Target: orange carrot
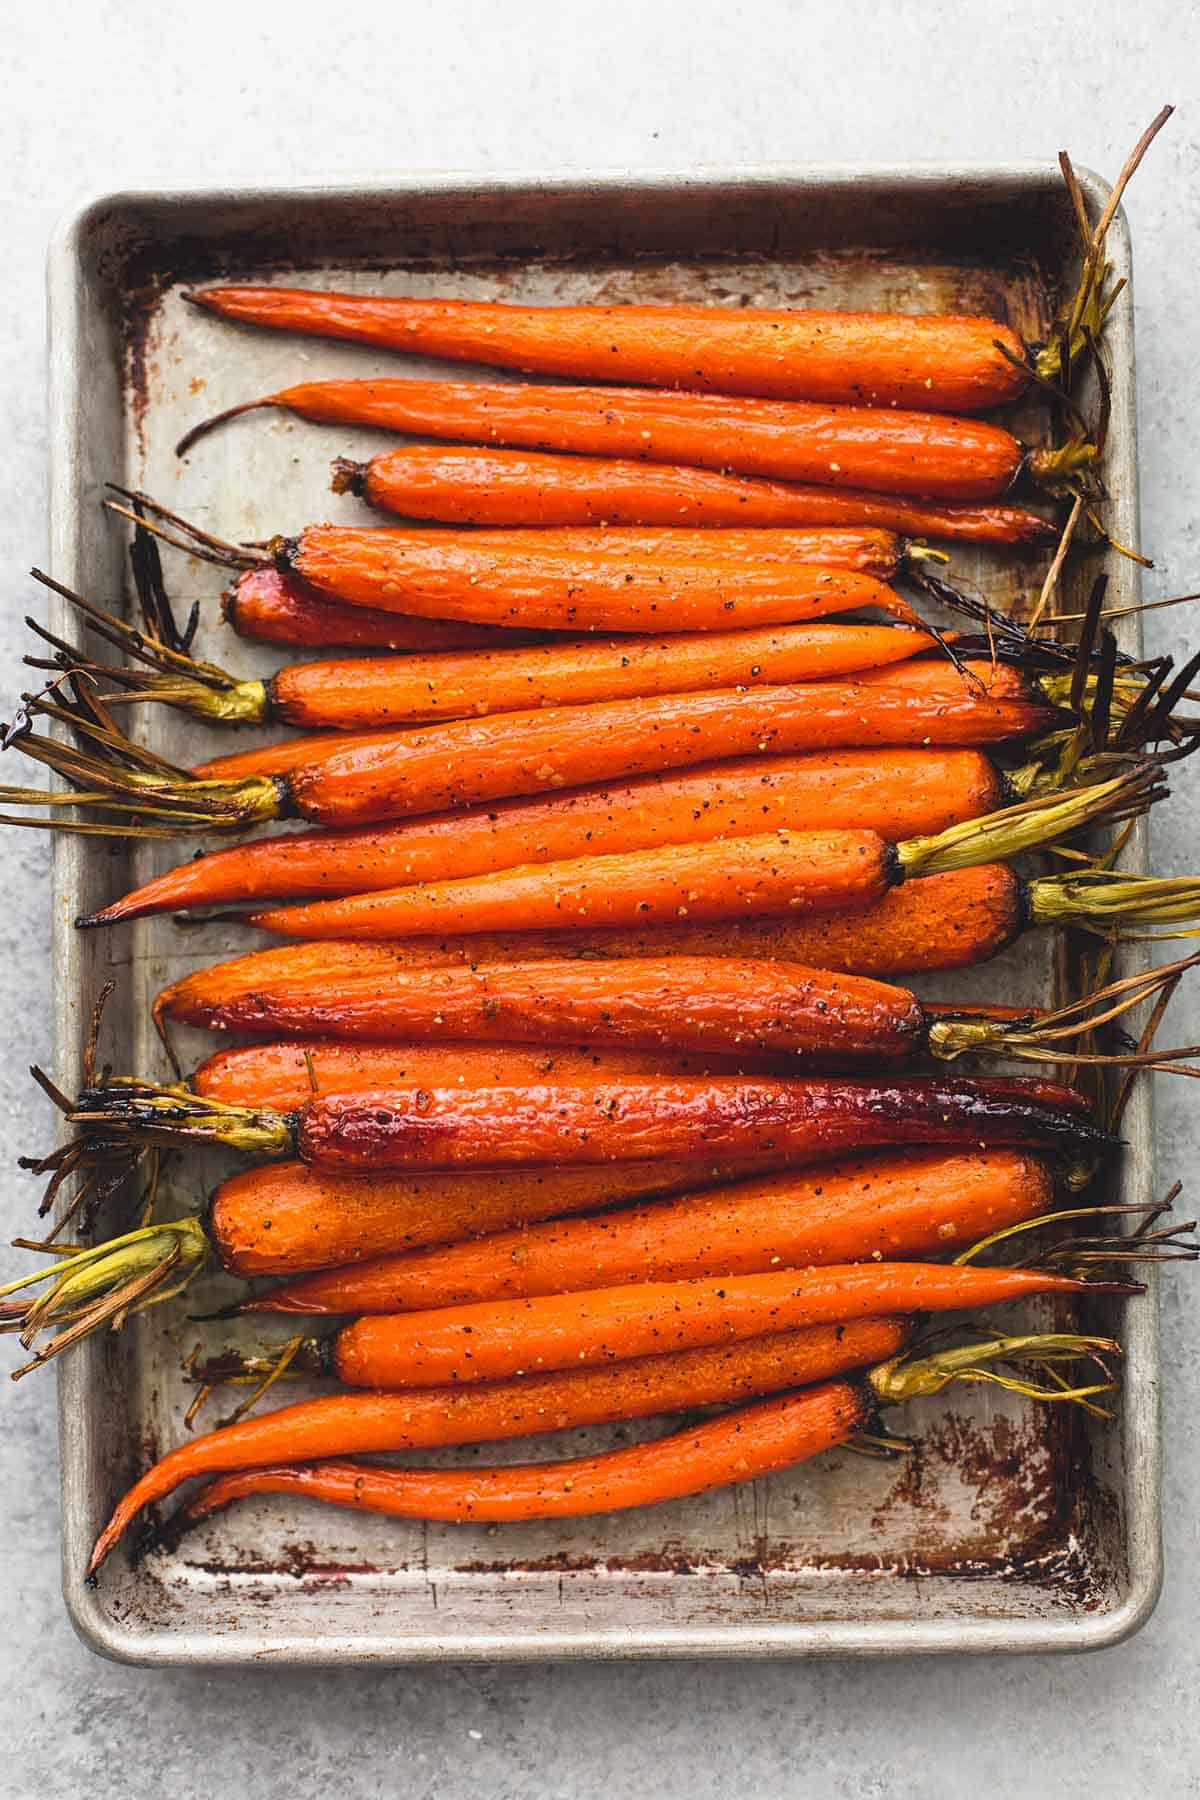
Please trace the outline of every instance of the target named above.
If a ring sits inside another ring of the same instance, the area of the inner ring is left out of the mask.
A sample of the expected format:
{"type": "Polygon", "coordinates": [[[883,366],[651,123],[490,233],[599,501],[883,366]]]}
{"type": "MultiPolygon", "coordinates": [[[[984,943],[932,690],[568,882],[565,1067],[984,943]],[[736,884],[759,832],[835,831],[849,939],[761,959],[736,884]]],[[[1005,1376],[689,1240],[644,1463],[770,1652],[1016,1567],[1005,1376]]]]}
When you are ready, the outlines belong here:
{"type": "Polygon", "coordinates": [[[342,606],[305,587],[303,583],[272,568],[253,568],[240,575],[223,598],[222,608],[225,619],[239,635],[252,640],[288,646],[333,647],[375,647],[397,651],[427,651],[487,647],[526,641],[530,635],[486,626],[407,617],[397,612],[374,612],[367,608],[342,606]]]}
{"type": "Polygon", "coordinates": [[[630,460],[484,448],[409,444],[357,464],[341,457],[334,462],[334,492],[354,492],[376,508],[411,518],[481,526],[663,525],[773,527],[877,526],[913,537],[1003,543],[1039,543],[1053,536],[1054,524],[1032,511],[1002,505],[941,504],[889,495],[731,475],[714,470],[630,460]]]}
{"type": "Polygon", "coordinates": [[[1024,347],[1011,329],[994,319],[966,316],[646,304],[546,306],[356,294],[273,287],[227,286],[195,291],[194,303],[235,322],[348,340],[418,354],[544,374],[753,395],[851,402],[880,407],[911,406],[942,412],[981,410],[1011,400],[1024,386],[1024,347]]]}
{"type": "Polygon", "coordinates": [[[168,910],[266,898],[290,899],[358,893],[415,882],[459,879],[524,864],[644,849],[667,843],[701,842],[779,828],[866,828],[895,839],[934,832],[995,809],[1005,799],[1003,779],[987,757],[975,750],[894,749],[748,758],[613,784],[378,827],[295,833],[210,852],[161,875],[86,919],[89,924],[109,923],[168,910]]]}
{"type": "Polygon", "coordinates": [[[295,385],[221,414],[187,434],[178,447],[182,454],[213,424],[258,407],[283,408],[315,422],[361,425],[445,440],[683,465],[849,491],[903,496],[924,503],[994,502],[1027,470],[1035,480],[1054,480],[1061,461],[1053,451],[1029,452],[1006,430],[983,422],[916,411],[871,412],[860,408],[679,392],[667,395],[636,388],[517,386],[404,379],[315,382],[295,385]]]}
{"type": "Polygon", "coordinates": [[[314,1097],[293,1114],[229,1107],[133,1078],[107,1079],[82,1093],[68,1117],[80,1132],[70,1148],[79,1167],[146,1145],[221,1144],[246,1152],[299,1159],[333,1171],[368,1173],[408,1170],[722,1159],[761,1154],[777,1165],[879,1147],[921,1144],[1016,1145],[1077,1150],[1109,1142],[1086,1119],[1086,1102],[1073,1090],[1048,1082],[889,1079],[885,1081],[713,1076],[533,1084],[466,1089],[409,1087],[314,1097]]]}
{"type": "Polygon", "coordinates": [[[216,1052],[193,1073],[190,1085],[197,1095],[237,1106],[285,1111],[301,1108],[313,1094],[373,1090],[399,1085],[474,1086],[555,1079],[753,1072],[779,1063],[779,1058],[641,1049],[609,1045],[580,1047],[468,1042],[353,1042],[319,1039],[243,1045],[216,1052]]]}
{"type": "Polygon", "coordinates": [[[913,1151],[846,1161],[813,1173],[782,1173],[676,1199],[513,1230],[437,1249],[396,1254],[291,1280],[243,1302],[242,1311],[351,1315],[382,1314],[553,1294],[641,1281],[656,1282],[883,1259],[892,1261],[958,1249],[1049,1209],[1054,1184],[1044,1161],[1019,1151],[961,1152],[913,1151]]]}
{"type": "Polygon", "coordinates": [[[1073,1295],[1088,1290],[1087,1281],[1046,1270],[901,1261],[842,1265],[680,1281],[645,1283],[359,1319],[337,1333],[329,1350],[330,1367],[346,1386],[391,1389],[476,1382],[559,1368],[602,1365],[620,1359],[730,1342],[784,1329],[881,1315],[971,1310],[1041,1295],[1073,1295]]]}
{"type": "Polygon", "coordinates": [[[582,1369],[459,1390],[430,1389],[398,1396],[344,1393],[303,1402],[192,1439],[162,1458],[124,1496],[97,1542],[90,1566],[93,1572],[115,1546],[141,1509],[161,1502],[182,1483],[202,1475],[255,1467],[282,1456],[303,1459],[509,1439],[544,1430],[603,1424],[701,1405],[726,1403],[830,1378],[896,1354],[906,1341],[907,1325],[903,1320],[869,1319],[769,1335],[743,1343],[626,1361],[603,1369],[582,1369]]]}
{"type": "Polygon", "coordinates": [[[258,1165],[226,1178],[213,1193],[207,1220],[208,1237],[222,1269],[240,1276],[290,1275],[487,1234],[636,1199],[669,1194],[743,1177],[752,1171],[781,1166],[780,1157],[754,1152],[740,1159],[694,1162],[617,1163],[603,1169],[576,1167],[449,1172],[408,1176],[342,1176],[291,1162],[258,1165]]]}

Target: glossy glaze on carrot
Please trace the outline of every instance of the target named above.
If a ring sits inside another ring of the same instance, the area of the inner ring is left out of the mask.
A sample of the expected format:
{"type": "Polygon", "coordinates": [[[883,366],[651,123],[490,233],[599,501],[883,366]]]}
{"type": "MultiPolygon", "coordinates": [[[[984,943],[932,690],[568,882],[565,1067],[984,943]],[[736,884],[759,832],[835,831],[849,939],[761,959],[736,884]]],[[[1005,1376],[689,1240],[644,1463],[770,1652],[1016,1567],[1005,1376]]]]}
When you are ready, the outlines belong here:
{"type": "Polygon", "coordinates": [[[1010,328],[997,320],[967,315],[650,304],[528,306],[487,301],[380,296],[270,287],[226,286],[195,291],[193,302],[234,322],[359,342],[403,352],[545,374],[740,394],[850,402],[870,407],[910,406],[941,412],[984,410],[1013,398],[1024,387],[1024,346],[1010,328]]]}
{"type": "Polygon", "coordinates": [[[272,540],[275,565],[336,601],[372,609],[500,627],[581,632],[682,632],[799,623],[872,607],[911,624],[916,619],[912,607],[875,575],[824,564],[809,565],[766,560],[749,569],[732,560],[650,560],[641,548],[622,557],[607,549],[568,555],[537,544],[512,551],[495,544],[500,536],[545,537],[547,533],[424,532],[313,524],[295,537],[272,540]]]}
{"type": "Polygon", "coordinates": [[[1074,1295],[1087,1285],[1074,1277],[1044,1270],[901,1261],[853,1264],[596,1288],[586,1291],[362,1318],[343,1328],[332,1341],[332,1367],[346,1386],[391,1389],[477,1382],[552,1369],[603,1365],[625,1357],[671,1352],[754,1337],[764,1332],[894,1313],[965,1311],[1043,1295],[1074,1295]]]}
{"type": "MultiPolygon", "coordinates": [[[[395,970],[385,976],[343,977],[327,988],[263,987],[243,1003],[205,1010],[194,1002],[185,1012],[177,990],[155,1003],[158,1014],[231,1031],[346,1038],[386,1043],[397,1040],[613,1045],[669,1051],[902,1063],[927,1053],[927,1016],[909,989],[790,964],[715,958],[670,957],[655,961],[565,961],[475,969],[395,970]]],[[[414,1071],[402,1085],[438,1078],[414,1071]]]]}
{"type": "Polygon", "coordinates": [[[979,1241],[992,1232],[1037,1216],[1052,1205],[1053,1182],[1045,1162],[1021,1151],[968,1152],[913,1151],[858,1158],[812,1172],[782,1173],[671,1200],[529,1227],[428,1251],[388,1256],[286,1282],[243,1303],[243,1310],[362,1316],[567,1292],[639,1281],[655,1282],[851,1262],[942,1255],[979,1241]]]}
{"type": "Polygon", "coordinates": [[[899,687],[823,683],[774,688],[767,709],[759,692],[723,691],[596,703],[589,707],[542,709],[419,729],[333,751],[317,763],[292,769],[279,811],[329,825],[356,824],[613,780],[740,756],[876,747],[975,747],[1014,739],[1050,725],[1057,714],[1033,701],[994,700],[961,683],[955,695],[910,693],[899,687]]]}
{"type": "Polygon", "coordinates": [[[422,881],[459,879],[524,864],[733,837],[780,828],[871,829],[893,840],[933,832],[997,809],[1006,799],[1002,778],[987,756],[976,750],[893,749],[885,753],[853,750],[737,760],[612,784],[379,827],[294,833],[214,851],[181,864],[91,916],[94,923],[108,923],[158,912],[264,898],[293,899],[357,893],[422,881]]]}
{"type": "Polygon", "coordinates": [[[403,1395],[342,1393],[303,1402],[189,1440],[156,1463],[124,1496],[97,1542],[90,1568],[99,1566],[140,1511],[163,1500],[182,1483],[203,1475],[255,1467],[282,1457],[304,1460],[340,1455],[391,1452],[462,1443],[502,1441],[543,1431],[617,1422],[700,1405],[725,1404],[828,1379],[896,1355],[910,1334],[907,1320],[867,1319],[768,1335],[741,1343],[626,1361],[601,1369],[582,1369],[466,1388],[410,1391],[403,1395]]]}
{"type": "Polygon", "coordinates": [[[491,1233],[628,1201],[728,1182],[784,1163],[780,1157],[754,1151],[742,1158],[678,1162],[614,1163],[607,1167],[558,1167],[389,1175],[341,1175],[292,1162],[259,1165],[227,1177],[214,1192],[209,1207],[208,1232],[223,1268],[242,1277],[290,1275],[491,1233]]]}
{"type": "Polygon", "coordinates": [[[675,1078],[652,1082],[529,1085],[470,1090],[412,1089],[313,1098],[289,1125],[300,1159],[342,1172],[643,1161],[730,1158],[753,1153],[792,1162],[885,1146],[962,1144],[1073,1148],[1105,1141],[1086,1120],[1086,1101],[1058,1084],[1027,1080],[956,1081],[942,1076],[925,1080],[897,1077],[878,1082],[842,1079],[675,1078]]]}
{"type": "Polygon", "coordinates": [[[338,658],[284,666],[266,682],[265,708],[272,719],[307,730],[358,730],[625,698],[735,687],[758,687],[866,676],[886,665],[902,663],[928,650],[928,636],[908,628],[823,623],[725,633],[681,634],[663,639],[634,636],[615,640],[570,640],[550,645],[395,658],[338,658]]]}
{"type": "Polygon", "coordinates": [[[707,527],[812,527],[873,526],[920,538],[1020,544],[1043,542],[1053,537],[1054,524],[1032,511],[1004,505],[941,504],[877,493],[777,481],[707,469],[624,459],[550,454],[485,447],[413,444],[375,455],[364,464],[335,460],[333,489],[353,492],[378,509],[410,518],[479,526],[676,525],[707,527]]]}
{"type": "Polygon", "coordinates": [[[987,423],[920,412],[886,412],[685,392],[657,393],[641,388],[539,386],[384,379],[304,383],[264,397],[250,406],[280,407],[315,422],[362,425],[452,441],[614,457],[690,466],[855,491],[867,490],[925,500],[964,502],[992,501],[1006,493],[1021,473],[1024,449],[1010,433],[987,423]]]}

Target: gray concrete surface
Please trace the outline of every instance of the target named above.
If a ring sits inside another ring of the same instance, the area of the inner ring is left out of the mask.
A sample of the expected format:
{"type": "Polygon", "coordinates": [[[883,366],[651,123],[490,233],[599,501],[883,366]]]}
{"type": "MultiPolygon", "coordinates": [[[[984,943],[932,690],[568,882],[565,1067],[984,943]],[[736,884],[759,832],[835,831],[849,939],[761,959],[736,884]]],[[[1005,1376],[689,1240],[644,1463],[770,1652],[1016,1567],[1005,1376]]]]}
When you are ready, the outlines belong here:
{"type": "MultiPolygon", "coordinates": [[[[215,0],[188,9],[106,0],[89,7],[44,1],[3,10],[7,72],[0,127],[3,300],[0,304],[0,548],[7,604],[0,615],[0,654],[11,690],[29,588],[23,572],[44,550],[42,255],[50,224],[82,187],[447,167],[480,169],[818,158],[1050,156],[1064,143],[1080,161],[1107,172],[1164,99],[1181,106],[1134,191],[1145,540],[1159,561],[1148,588],[1161,596],[1200,585],[1200,529],[1194,509],[1200,325],[1197,302],[1200,23],[1169,4],[1006,7],[972,1],[788,4],[773,0],[400,1],[397,5],[215,0]]],[[[74,1641],[58,1593],[55,1448],[50,1383],[30,1381],[1,1396],[0,1457],[0,1794],[51,1800],[211,1796],[490,1796],[490,1800],[813,1795],[900,1800],[978,1792],[992,1800],[1200,1792],[1196,1604],[1198,1452],[1194,1428],[1200,1355],[1194,1283],[1169,1282],[1166,1302],[1167,1590],[1155,1617],[1135,1641],[1090,1659],[730,1666],[686,1665],[154,1674],[103,1664],[74,1641]]],[[[46,1122],[32,1102],[25,1065],[44,1052],[47,915],[44,844],[10,833],[2,841],[0,1124],[5,1169],[46,1122]]],[[[1200,771],[1184,772],[1154,843],[1163,872],[1195,867],[1200,771]]],[[[1198,1139],[1195,1096],[1180,1084],[1160,1098],[1162,1173],[1190,1177],[1198,1139]]],[[[1151,645],[1182,649],[1186,614],[1151,615],[1151,645]]],[[[25,1226],[29,1192],[12,1173],[6,1225],[25,1226]]],[[[1200,1039],[1196,995],[1176,1013],[1181,1040],[1200,1039]]]]}

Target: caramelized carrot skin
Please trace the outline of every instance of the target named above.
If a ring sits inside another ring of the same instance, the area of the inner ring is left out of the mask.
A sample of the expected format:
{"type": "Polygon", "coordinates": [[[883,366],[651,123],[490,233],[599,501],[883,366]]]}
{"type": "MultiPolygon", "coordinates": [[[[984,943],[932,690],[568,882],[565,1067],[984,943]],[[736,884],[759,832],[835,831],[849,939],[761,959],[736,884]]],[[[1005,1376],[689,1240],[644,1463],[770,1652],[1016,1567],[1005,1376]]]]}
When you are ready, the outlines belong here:
{"type": "Polygon", "coordinates": [[[293,833],[211,852],[152,880],[93,916],[105,923],[186,907],[265,898],[295,899],[364,892],[422,881],[461,879],[527,863],[615,853],[785,829],[867,829],[897,842],[994,811],[1005,803],[1005,789],[997,770],[984,754],[973,750],[895,749],[886,753],[848,750],[795,756],[748,758],[624,782],[385,826],[293,833]]]}
{"type": "Polygon", "coordinates": [[[780,1058],[632,1049],[626,1046],[457,1042],[364,1042],[320,1039],[242,1045],[217,1052],[194,1072],[190,1085],[197,1095],[232,1105],[285,1112],[301,1109],[315,1093],[343,1093],[406,1084],[472,1086],[541,1080],[551,1076],[562,1079],[752,1072],[779,1066],[780,1058]]]}
{"type": "Polygon", "coordinates": [[[598,703],[593,706],[508,714],[410,731],[388,742],[354,744],[309,768],[297,768],[289,778],[290,809],[315,823],[351,825],[605,781],[745,755],[872,747],[977,747],[1015,738],[1049,724],[1055,714],[1031,703],[977,697],[964,685],[954,697],[851,684],[814,684],[773,689],[768,710],[757,692],[724,691],[598,703]]]}
{"type": "MultiPolygon", "coordinates": [[[[342,979],[323,995],[318,989],[261,989],[238,1007],[188,1015],[188,1022],[235,1030],[354,1038],[385,1043],[400,1039],[575,1045],[582,1042],[686,1052],[906,1062],[921,1054],[926,1042],[924,1012],[910,991],[858,977],[804,969],[797,965],[687,957],[625,963],[562,962],[488,969],[395,970],[385,978],[342,979]]],[[[499,1085],[546,1078],[546,1071],[524,1073],[516,1057],[514,1073],[499,1076],[499,1085]]],[[[401,1085],[438,1080],[417,1071],[401,1085]]]]}
{"type": "Polygon", "coordinates": [[[856,492],[862,490],[938,502],[993,501],[1006,492],[1019,475],[1023,453],[1016,439],[999,427],[961,418],[938,418],[927,412],[885,412],[684,392],[654,393],[640,388],[538,387],[400,379],[308,383],[268,395],[259,404],[286,408],[316,422],[366,425],[441,439],[693,466],[856,492]]]}
{"type": "Polygon", "coordinates": [[[347,1507],[394,1516],[458,1522],[548,1519],[617,1511],[675,1499],[769,1475],[843,1443],[870,1419],[872,1408],[866,1390],[849,1382],[832,1382],[781,1398],[768,1400],[666,1438],[567,1462],[464,1471],[397,1469],[338,1461],[279,1466],[220,1477],[181,1512],[180,1524],[193,1524],[237,1498],[263,1493],[289,1493],[347,1507]]]}
{"type": "Polygon", "coordinates": [[[246,639],[292,647],[373,647],[397,651],[430,651],[479,648],[522,641],[522,635],[492,627],[405,616],[397,612],[379,612],[336,605],[295,578],[271,568],[259,568],[242,574],[224,596],[222,612],[233,629],[246,639]]]}
{"type": "Polygon", "coordinates": [[[907,1320],[875,1318],[773,1334],[730,1345],[622,1362],[603,1369],[583,1369],[461,1389],[414,1390],[404,1395],[341,1393],[301,1402],[188,1441],[162,1458],[124,1496],[98,1541],[90,1566],[94,1571],[142,1509],[161,1501],[183,1482],[202,1475],[253,1467],[283,1457],[299,1460],[517,1438],[545,1430],[605,1424],[698,1406],[731,1403],[832,1378],[895,1356],[911,1334],[907,1320]]]}
{"type": "Polygon", "coordinates": [[[289,1275],[458,1240],[635,1199],[694,1189],[700,1184],[725,1182],[781,1164],[780,1157],[755,1151],[738,1159],[678,1162],[615,1163],[606,1168],[572,1167],[447,1172],[396,1177],[358,1173],[350,1177],[313,1169],[296,1162],[263,1165],[238,1172],[221,1183],[210,1200],[209,1235],[225,1270],[243,1276],[289,1275]]]}
{"type": "Polygon", "coordinates": [[[754,1337],[760,1333],[901,1311],[932,1313],[990,1306],[1043,1294],[1075,1294],[1084,1285],[1075,1278],[1040,1270],[907,1262],[874,1262],[667,1282],[652,1282],[358,1319],[336,1334],[333,1357],[337,1375],[347,1386],[392,1389],[485,1381],[531,1371],[602,1365],[627,1356],[653,1355],[754,1337]]]}
{"type": "Polygon", "coordinates": [[[1004,403],[1022,390],[1026,377],[995,347],[998,338],[1020,363],[1025,350],[1011,329],[995,320],[967,315],[932,315],[679,305],[587,305],[542,307],[490,302],[377,296],[263,287],[218,287],[193,294],[195,302],[230,320],[534,373],[753,395],[849,402],[869,407],[908,406],[942,412],[981,410],[1004,403]]]}
{"type": "Polygon", "coordinates": [[[304,938],[384,937],[529,929],[546,931],[583,925],[614,926],[766,916],[796,917],[812,912],[861,909],[877,902],[895,880],[894,851],[887,841],[870,832],[779,832],[523,867],[457,882],[432,883],[260,912],[251,921],[261,928],[304,938]]]}
{"type": "Polygon", "coordinates": [[[283,667],[269,681],[271,717],[298,728],[314,730],[358,730],[624,698],[741,686],[769,686],[865,675],[920,654],[929,647],[925,635],[904,628],[818,624],[730,633],[680,634],[674,637],[571,641],[529,649],[511,648],[399,659],[331,659],[283,667]]]}
{"type": "Polygon", "coordinates": [[[561,1220],[423,1252],[388,1256],[288,1282],[244,1302],[242,1310],[312,1314],[386,1314],[619,1285],[866,1261],[932,1256],[976,1242],[996,1230],[1036,1217],[1052,1204],[1053,1184],[1045,1163],[1021,1151],[958,1152],[918,1151],[853,1159],[812,1173],[778,1174],[703,1193],[584,1218],[561,1220]]]}
{"type": "Polygon", "coordinates": [[[925,502],[882,494],[732,475],[713,470],[614,458],[569,456],[471,446],[450,448],[418,443],[378,454],[357,469],[353,488],[372,506],[390,513],[453,524],[488,526],[681,525],[701,527],[815,527],[872,526],[919,538],[1002,543],[1039,543],[1053,537],[1053,524],[1034,512],[1014,507],[925,502]]]}
{"type": "Polygon", "coordinates": [[[464,542],[417,543],[413,532],[314,524],[297,538],[278,541],[275,564],[333,600],[366,608],[501,627],[579,632],[676,632],[795,623],[873,607],[912,623],[913,609],[874,575],[829,566],[766,562],[748,570],[727,562],[650,562],[641,550],[623,559],[607,551],[570,557],[536,549],[512,555],[464,542]]]}
{"type": "Polygon", "coordinates": [[[549,1084],[469,1090],[409,1089],[314,1098],[296,1121],[296,1144],[301,1159],[333,1170],[433,1169],[733,1157],[752,1152],[791,1163],[884,1146],[960,1144],[1054,1147],[1098,1141],[1070,1090],[1040,1082],[893,1079],[881,1082],[805,1078],[786,1081],[713,1077],[631,1083],[549,1084]]]}

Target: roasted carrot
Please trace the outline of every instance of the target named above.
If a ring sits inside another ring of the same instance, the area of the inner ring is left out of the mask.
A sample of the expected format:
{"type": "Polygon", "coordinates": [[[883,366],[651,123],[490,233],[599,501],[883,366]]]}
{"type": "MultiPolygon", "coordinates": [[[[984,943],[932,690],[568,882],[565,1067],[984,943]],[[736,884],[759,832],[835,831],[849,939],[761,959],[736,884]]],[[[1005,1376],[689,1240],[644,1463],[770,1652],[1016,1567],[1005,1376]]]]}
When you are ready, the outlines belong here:
{"type": "Polygon", "coordinates": [[[522,864],[737,836],[775,828],[866,828],[896,838],[936,831],[995,809],[1005,798],[1004,779],[986,756],[975,750],[894,749],[888,752],[849,751],[744,759],[629,781],[379,827],[295,833],[219,850],[181,864],[89,917],[88,924],[110,923],[158,912],[264,898],[292,899],[364,892],[418,881],[458,879],[522,864]]]}
{"type": "Polygon", "coordinates": [[[636,1199],[681,1192],[739,1178],[756,1169],[781,1166],[779,1157],[754,1153],[739,1160],[612,1164],[608,1168],[571,1167],[452,1172],[400,1177],[345,1177],[291,1162],[256,1166],[227,1177],[213,1193],[206,1221],[208,1242],[222,1269],[239,1276],[289,1275],[488,1234],[636,1199]]]}
{"type": "Polygon", "coordinates": [[[221,1475],[181,1509],[173,1524],[178,1530],[195,1524],[234,1500],[259,1493],[290,1493],[388,1515],[461,1522],[556,1518],[653,1504],[768,1475],[847,1441],[871,1420],[880,1403],[894,1404],[923,1393],[938,1392],[953,1379],[994,1379],[1031,1397],[1053,1402],[1085,1401],[1114,1387],[1104,1358],[1120,1352],[1113,1340],[1066,1334],[1044,1334],[962,1345],[911,1361],[896,1357],[854,1381],[831,1381],[738,1409],[709,1422],[649,1442],[568,1461],[517,1466],[427,1470],[335,1461],[283,1464],[221,1475]],[[1022,1357],[1039,1366],[1088,1359],[1096,1364],[1094,1378],[1078,1386],[991,1375],[987,1364],[1022,1357]]]}
{"type": "MultiPolygon", "coordinates": [[[[211,722],[235,724],[275,721],[303,728],[342,732],[616,699],[732,687],[756,687],[845,678],[880,683],[894,665],[907,664],[929,648],[928,636],[911,628],[823,623],[724,633],[681,634],[668,638],[570,639],[549,645],[399,657],[339,658],[287,665],[266,679],[239,679],[219,667],[146,648],[145,634],[103,614],[107,638],[127,648],[132,660],[122,667],[91,661],[80,651],[75,665],[116,689],[113,700],[159,701],[211,722]]],[[[939,657],[929,670],[914,662],[908,688],[944,692],[961,677],[939,657]]],[[[992,694],[1029,692],[1017,673],[988,670],[988,687],[992,694]]]]}
{"type": "Polygon", "coordinates": [[[581,1369],[458,1390],[432,1389],[398,1396],[343,1393],[306,1401],[190,1440],[161,1459],[124,1496],[97,1542],[89,1569],[94,1572],[142,1509],[161,1502],[183,1482],[205,1475],[258,1466],[282,1456],[303,1459],[509,1439],[540,1431],[609,1423],[704,1405],[728,1403],[826,1379],[897,1354],[907,1338],[905,1320],[866,1319],[767,1335],[747,1342],[631,1360],[600,1369],[581,1369]]]}
{"type": "Polygon", "coordinates": [[[552,1075],[556,1079],[754,1072],[779,1066],[780,1058],[635,1049],[624,1046],[533,1046],[521,1043],[439,1042],[357,1042],[322,1039],[248,1044],[216,1052],[193,1073],[190,1084],[196,1095],[234,1105],[286,1111],[303,1106],[312,1094],[374,1090],[392,1085],[475,1086],[540,1080],[552,1075]]]}
{"type": "Polygon", "coordinates": [[[771,527],[877,526],[913,537],[1003,543],[1038,543],[1053,536],[1053,524],[1035,512],[1004,505],[936,504],[882,494],[724,474],[714,470],[625,459],[560,455],[469,446],[449,448],[412,443],[357,464],[341,457],[334,462],[334,492],[352,492],[380,510],[412,518],[484,526],[663,525],[771,527]]]}
{"type": "Polygon", "coordinates": [[[313,1097],[300,1111],[285,1114],[231,1107],[133,1078],[107,1080],[79,1096],[68,1119],[81,1129],[69,1147],[76,1165],[85,1169],[101,1158],[107,1166],[146,1145],[222,1144],[250,1153],[299,1159],[335,1171],[369,1173],[409,1170],[722,1159],[753,1154],[784,1164],[884,1146],[960,1144],[1080,1149],[1108,1142],[1085,1117],[1085,1103],[1074,1091],[1049,1082],[890,1078],[886,1081],[713,1076],[533,1084],[467,1089],[412,1087],[313,1097]]]}
{"type": "Polygon", "coordinates": [[[478,1382],[534,1371],[602,1365],[620,1359],[730,1342],[784,1329],[881,1315],[971,1310],[1041,1295],[1072,1295],[1088,1290],[1087,1281],[1047,1270],[900,1261],[865,1263],[628,1285],[358,1319],[328,1340],[329,1367],[346,1386],[389,1389],[478,1382]]]}
{"type": "Polygon", "coordinates": [[[1004,858],[1057,841],[1088,825],[1143,810],[1157,790],[1151,769],[1059,796],[1033,800],[949,828],[943,833],[893,843],[870,831],[787,831],[533,864],[456,881],[430,882],[260,912],[252,920],[262,928],[306,938],[386,937],[643,925],[867,909],[905,879],[1004,858]]]}
{"type": "Polygon", "coordinates": [[[363,1316],[570,1292],[591,1288],[862,1261],[928,1256],[964,1247],[1010,1225],[1036,1217],[1052,1203],[1053,1182],[1045,1162],[1019,1150],[978,1153],[917,1151],[856,1159],[811,1173],[783,1173],[677,1199],[518,1229],[436,1249],[384,1257],[286,1282],[244,1302],[242,1310],[363,1316]]]}
{"type": "Polygon", "coordinates": [[[845,490],[954,502],[993,501],[1007,492],[1023,473],[1049,484],[1071,474],[1069,453],[1026,449],[1006,429],[980,421],[919,411],[888,411],[688,392],[657,393],[634,387],[528,386],[401,379],[314,382],[299,384],[222,413],[188,433],[177,448],[183,454],[211,425],[259,407],[281,408],[317,422],[368,426],[450,441],[683,465],[845,490]]]}
{"type": "Polygon", "coordinates": [[[1024,387],[1025,346],[1005,324],[983,317],[684,305],[611,305],[529,306],[493,302],[378,296],[274,287],[226,286],[192,292],[192,302],[231,321],[371,344],[399,351],[537,373],[741,394],[849,402],[878,407],[913,406],[940,412],[981,410],[1008,401],[1024,387]]]}
{"type": "Polygon", "coordinates": [[[0,789],[0,799],[19,805],[99,806],[110,827],[115,813],[153,814],[153,831],[212,829],[296,816],[327,825],[353,825],[623,778],[747,755],[850,748],[980,746],[1034,733],[1061,716],[1036,698],[994,699],[966,682],[931,692],[908,688],[904,665],[895,683],[815,683],[772,688],[769,709],[755,690],[666,695],[496,715],[339,742],[336,736],[313,743],[311,761],[291,762],[308,751],[285,748],[274,775],[196,774],[174,768],[107,731],[99,736],[103,755],[86,754],[31,730],[13,738],[13,746],[34,760],[69,773],[74,789],[51,796],[15,788],[0,789]]]}
{"type": "Polygon", "coordinates": [[[409,617],[397,612],[338,605],[295,579],[272,568],[253,568],[242,573],[226,592],[221,606],[225,619],[239,635],[251,640],[293,647],[374,647],[396,651],[434,651],[510,645],[533,635],[488,626],[409,617]]]}

